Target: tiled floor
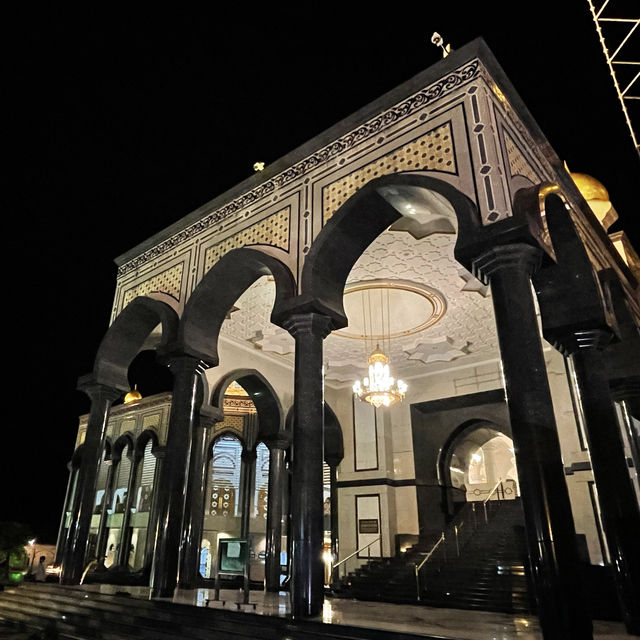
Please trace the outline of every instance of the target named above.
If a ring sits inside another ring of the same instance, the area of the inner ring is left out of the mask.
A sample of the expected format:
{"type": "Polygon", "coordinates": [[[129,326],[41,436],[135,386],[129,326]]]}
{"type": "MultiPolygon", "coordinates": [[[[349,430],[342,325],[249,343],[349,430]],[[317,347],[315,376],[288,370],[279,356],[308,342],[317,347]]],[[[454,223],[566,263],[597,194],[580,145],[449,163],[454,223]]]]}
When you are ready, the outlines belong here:
{"type": "MultiPolygon", "coordinates": [[[[500,613],[459,610],[331,598],[325,598],[322,615],[317,618],[326,623],[334,623],[378,629],[386,629],[422,635],[432,635],[448,638],[471,640],[541,640],[541,633],[536,616],[516,616],[500,613]]],[[[287,616],[290,610],[287,593],[276,594],[250,591],[249,605],[243,604],[242,592],[238,590],[222,590],[220,601],[213,601],[214,591],[207,589],[199,589],[191,591],[177,591],[172,601],[187,604],[239,611],[248,611],[266,615],[287,616]]],[[[594,638],[601,640],[629,640],[622,623],[594,621],[594,638]]],[[[96,586],[87,587],[105,592],[128,591],[135,597],[149,598],[149,589],[144,587],[96,586]]]]}

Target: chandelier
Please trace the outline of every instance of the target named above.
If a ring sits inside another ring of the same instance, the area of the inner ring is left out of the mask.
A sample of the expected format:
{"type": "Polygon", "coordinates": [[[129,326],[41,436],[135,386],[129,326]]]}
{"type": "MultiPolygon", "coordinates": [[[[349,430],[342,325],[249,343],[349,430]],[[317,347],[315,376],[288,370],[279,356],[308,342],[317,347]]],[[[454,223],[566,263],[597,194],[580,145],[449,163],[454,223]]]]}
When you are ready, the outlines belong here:
{"type": "Polygon", "coordinates": [[[369,376],[355,382],[353,386],[354,394],[361,400],[367,401],[377,408],[381,406],[387,407],[404,398],[408,387],[402,380],[396,380],[390,375],[389,360],[378,345],[368,358],[369,370],[369,376]]]}
{"type": "MultiPolygon", "coordinates": [[[[353,392],[360,400],[368,402],[376,408],[383,406],[388,407],[404,398],[408,387],[402,380],[396,380],[390,373],[389,359],[376,341],[376,348],[368,355],[368,377],[356,381],[353,386],[353,392]]],[[[386,288],[386,306],[383,302],[383,291],[380,289],[380,321],[374,332],[370,290],[363,292],[362,300],[365,331],[365,349],[367,349],[367,316],[369,320],[369,335],[390,340],[389,292],[386,288]]],[[[390,352],[389,345],[386,353],[390,352]]]]}

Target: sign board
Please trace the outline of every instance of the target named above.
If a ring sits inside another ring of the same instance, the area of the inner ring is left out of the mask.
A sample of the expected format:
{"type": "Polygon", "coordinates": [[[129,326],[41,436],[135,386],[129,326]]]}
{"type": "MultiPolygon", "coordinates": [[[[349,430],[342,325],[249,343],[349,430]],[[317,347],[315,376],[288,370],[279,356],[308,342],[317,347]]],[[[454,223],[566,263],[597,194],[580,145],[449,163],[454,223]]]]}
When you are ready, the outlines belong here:
{"type": "Polygon", "coordinates": [[[218,541],[218,556],[215,579],[215,594],[214,599],[219,601],[220,590],[221,586],[220,579],[221,575],[242,575],[244,579],[243,581],[244,601],[245,604],[249,602],[249,544],[247,539],[241,539],[225,538],[218,541]]]}
{"type": "Polygon", "coordinates": [[[243,575],[248,561],[249,550],[247,540],[235,539],[223,539],[219,541],[219,571],[224,574],[235,574],[243,575]]]}
{"type": "Polygon", "coordinates": [[[362,534],[375,534],[379,533],[379,523],[377,519],[359,519],[358,524],[358,532],[362,534]]]}

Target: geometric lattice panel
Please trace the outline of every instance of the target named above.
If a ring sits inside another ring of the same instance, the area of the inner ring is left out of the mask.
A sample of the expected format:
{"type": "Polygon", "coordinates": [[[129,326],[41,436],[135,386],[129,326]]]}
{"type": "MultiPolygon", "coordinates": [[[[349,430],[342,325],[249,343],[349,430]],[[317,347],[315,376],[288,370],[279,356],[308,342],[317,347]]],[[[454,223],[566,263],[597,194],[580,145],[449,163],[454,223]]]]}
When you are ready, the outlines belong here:
{"type": "Polygon", "coordinates": [[[182,280],[183,267],[183,263],[181,263],[156,275],[142,283],[128,290],[124,296],[123,306],[127,306],[135,297],[147,295],[152,292],[159,292],[167,294],[177,300],[180,300],[180,292],[182,280]]]}
{"type": "Polygon", "coordinates": [[[537,184],[540,180],[511,138],[505,133],[505,140],[506,148],[510,170],[510,177],[521,176],[530,180],[533,184],[537,184]]]}
{"type": "Polygon", "coordinates": [[[252,226],[208,248],[205,253],[205,272],[209,271],[224,255],[233,249],[248,245],[260,244],[274,246],[287,250],[289,245],[289,230],[290,208],[286,207],[252,226]]]}
{"type": "Polygon", "coordinates": [[[243,435],[244,425],[244,417],[241,415],[225,415],[223,421],[216,424],[214,428],[214,433],[218,433],[222,431],[231,431],[241,436],[243,435]]]}
{"type": "Polygon", "coordinates": [[[160,423],[161,413],[157,413],[153,414],[144,416],[142,424],[142,431],[149,429],[157,429],[160,423]]]}
{"type": "Polygon", "coordinates": [[[121,424],[120,431],[121,434],[128,432],[134,432],[136,425],[136,421],[135,419],[132,419],[128,420],[123,420],[121,424]]]}
{"type": "Polygon", "coordinates": [[[323,188],[323,219],[325,223],[340,206],[360,188],[375,177],[391,174],[400,171],[422,170],[427,169],[450,173],[456,173],[456,166],[451,134],[451,124],[447,122],[439,127],[426,133],[422,136],[323,188]]]}

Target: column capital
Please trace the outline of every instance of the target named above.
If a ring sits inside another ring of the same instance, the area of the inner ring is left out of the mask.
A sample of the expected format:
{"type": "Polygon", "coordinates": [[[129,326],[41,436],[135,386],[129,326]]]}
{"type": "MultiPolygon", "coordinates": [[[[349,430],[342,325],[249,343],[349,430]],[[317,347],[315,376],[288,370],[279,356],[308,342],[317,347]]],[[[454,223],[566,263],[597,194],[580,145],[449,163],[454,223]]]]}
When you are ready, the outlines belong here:
{"type": "Polygon", "coordinates": [[[564,334],[558,331],[554,332],[552,344],[565,356],[569,356],[583,349],[595,349],[602,350],[610,343],[613,337],[612,332],[602,327],[579,330],[569,330],[564,334]]]}
{"type": "Polygon", "coordinates": [[[292,438],[292,433],[285,431],[281,431],[272,436],[264,439],[264,443],[270,451],[273,449],[277,449],[286,450],[290,446],[292,438]]]}
{"type": "Polygon", "coordinates": [[[175,374],[179,372],[192,372],[200,374],[204,372],[211,365],[203,360],[194,356],[181,352],[167,352],[158,357],[158,361],[166,366],[175,374]]]}
{"type": "Polygon", "coordinates": [[[165,458],[166,454],[166,445],[161,445],[154,448],[153,454],[156,459],[161,460],[165,458]]]}
{"type": "Polygon", "coordinates": [[[216,424],[224,420],[224,414],[222,410],[209,404],[200,406],[199,422],[200,426],[205,429],[208,429],[212,427],[216,424]]]}
{"type": "Polygon", "coordinates": [[[333,323],[330,317],[314,312],[306,313],[294,313],[286,319],[282,321],[281,325],[294,337],[310,334],[320,336],[323,340],[333,329],[333,323]]]}
{"type": "Polygon", "coordinates": [[[622,401],[640,398],[640,376],[633,376],[610,381],[609,384],[612,398],[616,401],[620,402],[622,401]]]}
{"type": "Polygon", "coordinates": [[[514,243],[512,244],[498,245],[488,249],[473,260],[472,265],[473,273],[485,282],[489,282],[493,274],[504,269],[517,269],[531,276],[539,268],[543,257],[543,251],[538,247],[524,243],[514,243]]]}
{"type": "Polygon", "coordinates": [[[113,402],[122,396],[123,391],[114,387],[103,384],[96,380],[93,374],[89,374],[78,378],[77,389],[83,392],[89,397],[92,402],[102,400],[113,402]]]}

